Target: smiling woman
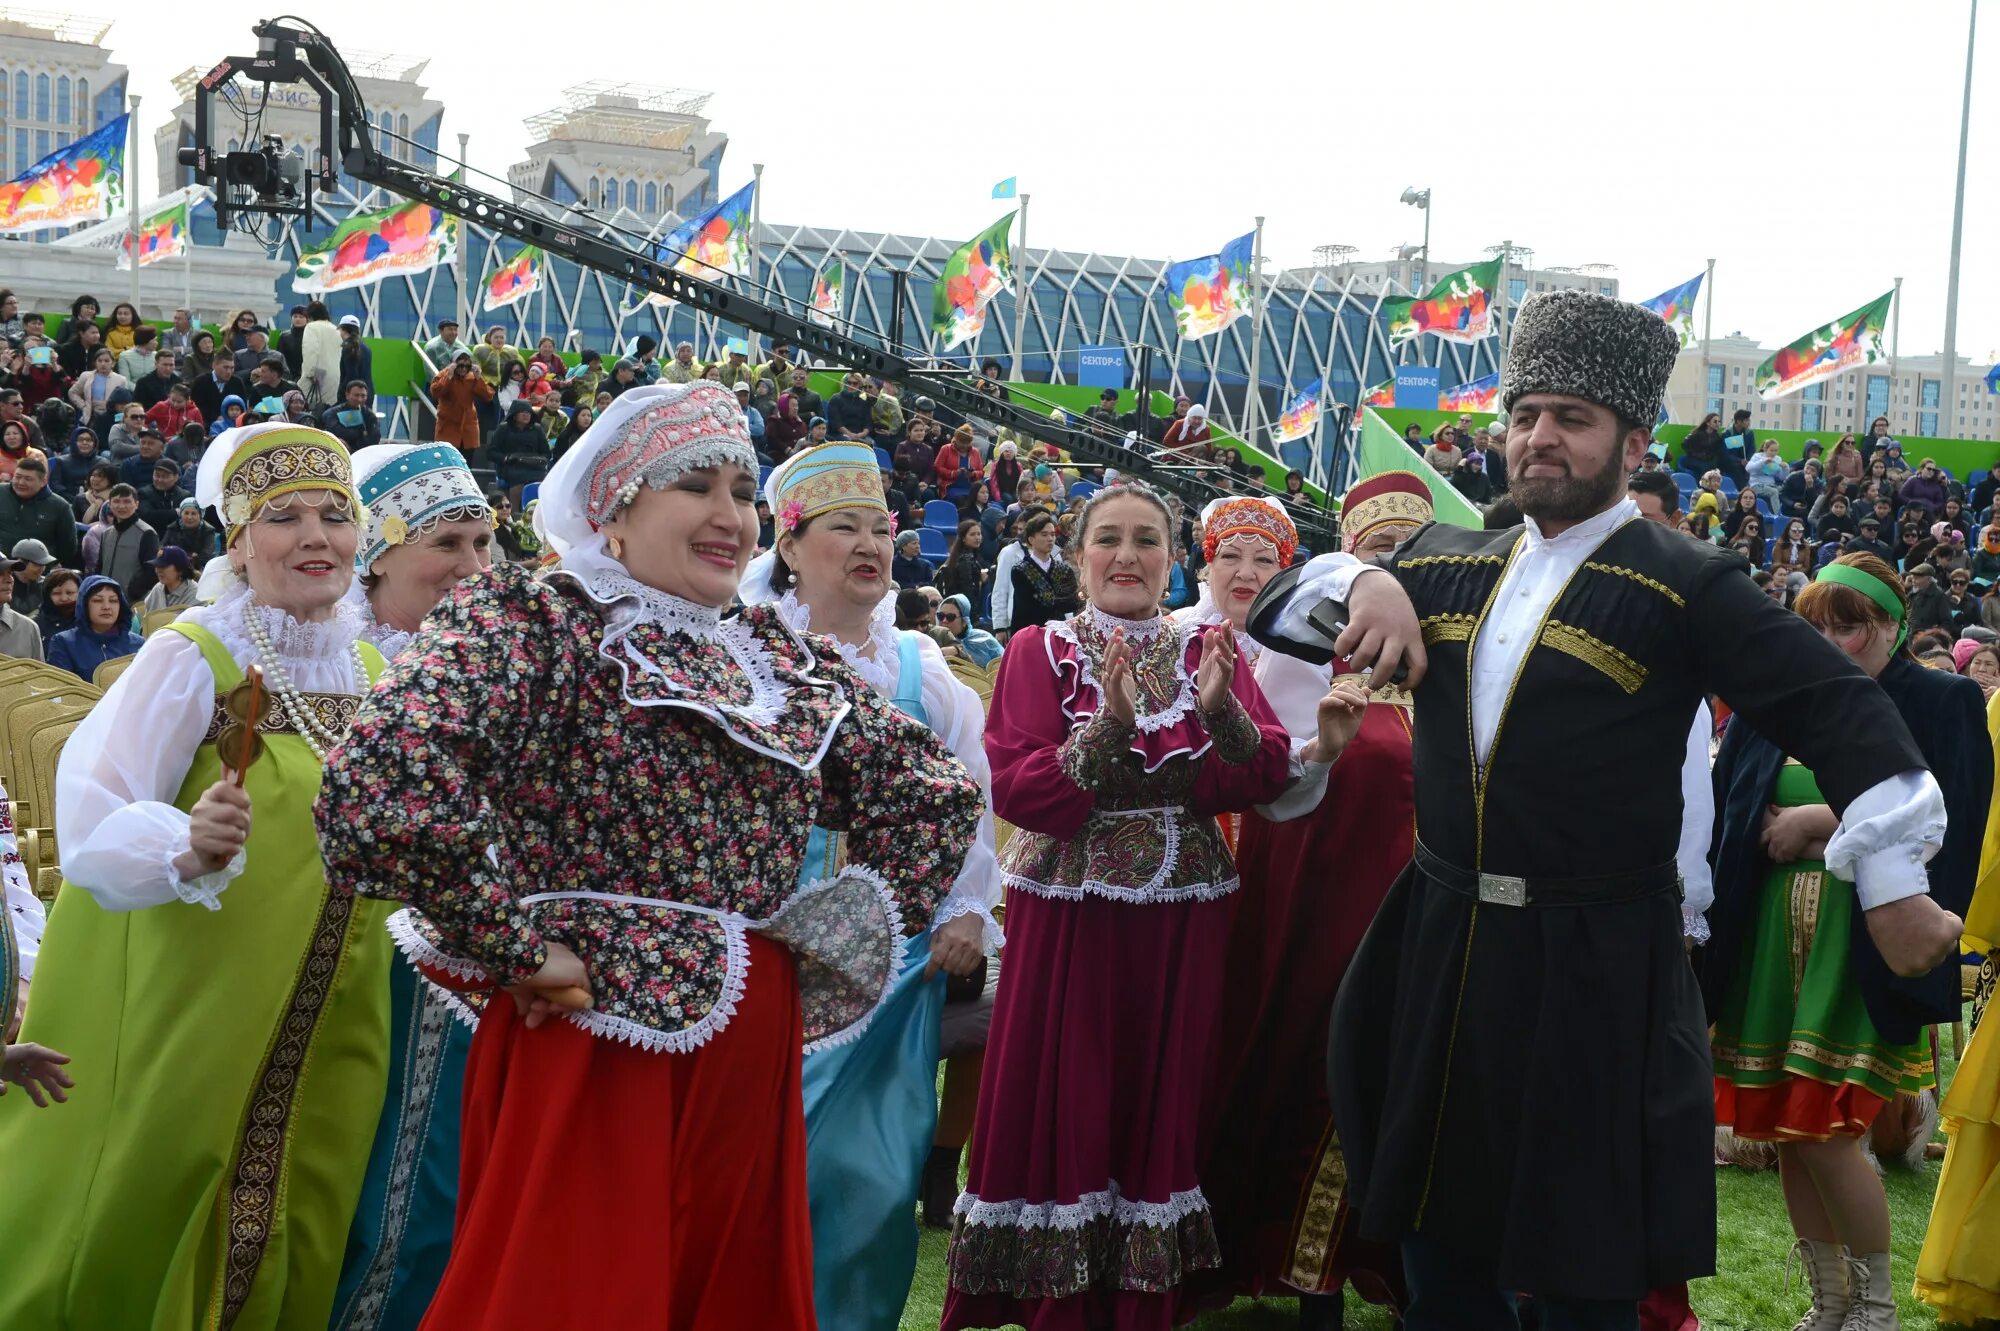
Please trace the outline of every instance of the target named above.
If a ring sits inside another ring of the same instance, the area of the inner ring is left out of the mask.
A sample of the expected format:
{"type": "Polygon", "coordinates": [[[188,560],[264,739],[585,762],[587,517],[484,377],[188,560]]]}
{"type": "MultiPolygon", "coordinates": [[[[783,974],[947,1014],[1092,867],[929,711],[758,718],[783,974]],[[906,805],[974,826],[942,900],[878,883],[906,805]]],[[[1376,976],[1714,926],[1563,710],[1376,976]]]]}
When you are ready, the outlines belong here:
{"type": "Polygon", "coordinates": [[[343,888],[406,902],[391,930],[432,982],[489,995],[468,1054],[458,1227],[427,1321],[477,1331],[572,1317],[575,1271],[592,1270],[592,1312],[607,1326],[796,1326],[813,1324],[800,1062],[803,1044],[844,1039],[888,991],[902,961],[901,921],[929,920],[964,862],[979,821],[979,788],[930,733],[879,697],[853,668],[763,605],[725,618],[756,540],[756,458],[732,392],[707,382],[626,390],[549,473],[536,521],[558,562],[539,574],[511,564],[455,589],[331,761],[319,818],[330,873],[343,888]],[[848,863],[801,886],[811,827],[845,833],[848,863]],[[590,1215],[591,1224],[548,1224],[557,1215],[590,1215]]]}
{"type": "MultiPolygon", "coordinates": [[[[358,505],[340,442],[314,429],[275,423],[224,433],[203,461],[197,494],[224,515],[229,557],[211,561],[203,582],[213,598],[155,634],[70,740],[59,765],[57,810],[67,881],[42,948],[28,1032],[76,1056],[81,1076],[69,1113],[29,1116],[0,1104],[0,1141],[50,1201],[35,1217],[0,1216],[6,1249],[28,1263],[0,1292],[0,1325],[180,1325],[210,1306],[240,1329],[324,1323],[385,1082],[389,950],[382,908],[328,888],[309,821],[326,751],[341,737],[381,663],[340,601],[352,575],[358,505]],[[268,707],[254,714],[242,682],[258,666],[268,707]]],[[[85,581],[76,634],[106,630],[96,600],[117,616],[123,596],[108,580],[85,581]]]]}

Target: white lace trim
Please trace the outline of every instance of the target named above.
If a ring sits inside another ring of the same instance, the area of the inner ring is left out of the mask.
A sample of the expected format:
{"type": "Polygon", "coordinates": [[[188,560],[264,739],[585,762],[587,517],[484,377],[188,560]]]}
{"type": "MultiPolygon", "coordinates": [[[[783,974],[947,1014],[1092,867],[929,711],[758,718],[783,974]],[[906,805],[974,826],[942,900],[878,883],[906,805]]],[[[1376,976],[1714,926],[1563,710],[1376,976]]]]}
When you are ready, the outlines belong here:
{"type": "Polygon", "coordinates": [[[1710,941],[1712,934],[1710,925],[1704,913],[1692,911],[1683,910],[1684,936],[1696,943],[1705,943],[1710,941]]]}
{"type": "Polygon", "coordinates": [[[427,977],[420,976],[419,981],[432,998],[439,1002],[455,1020],[469,1029],[476,1029],[481,1017],[481,1012],[473,1008],[464,995],[438,984],[427,977]]]}
{"type": "Polygon", "coordinates": [[[994,956],[1005,944],[1004,933],[992,914],[988,904],[972,898],[952,895],[945,898],[934,913],[931,925],[933,931],[962,915],[975,914],[982,920],[982,950],[987,957],[994,956]]]}
{"type": "Polygon", "coordinates": [[[630,1045],[645,1052],[685,1054],[708,1043],[725,1028],[745,994],[747,972],[751,963],[746,932],[741,924],[723,924],[726,947],[726,966],[721,991],[711,1009],[692,1025],[668,1032],[631,1020],[592,1010],[567,1013],[565,1019],[591,1033],[630,1045]]]}
{"type": "Polygon", "coordinates": [[[1039,1230],[1074,1231],[1108,1216],[1121,1226],[1173,1227],[1189,1216],[1207,1212],[1210,1206],[1200,1188],[1170,1193],[1167,1202],[1136,1201],[1122,1196],[1115,1179],[1106,1190],[1084,1194],[1074,1203],[1032,1203],[1022,1199],[1007,1201],[984,1201],[970,1193],[960,1194],[953,1211],[969,1226],[1039,1230]]]}
{"type": "Polygon", "coordinates": [[[488,979],[488,972],[480,964],[444,951],[423,935],[416,926],[418,912],[410,906],[392,913],[385,925],[395,945],[414,965],[443,971],[457,979],[479,982],[488,979]]]}
{"type": "MultiPolygon", "coordinates": [[[[288,665],[297,662],[338,662],[346,666],[353,642],[364,637],[367,621],[351,599],[343,595],[330,618],[320,621],[298,621],[280,609],[253,603],[250,612],[262,621],[275,651],[288,665]]],[[[239,582],[214,602],[190,608],[183,616],[187,622],[204,628],[220,640],[233,659],[240,661],[256,658],[257,649],[242,625],[243,603],[253,595],[247,583],[239,582]]]]}
{"type": "Polygon", "coordinates": [[[621,696],[632,706],[679,706],[707,716],[744,747],[799,770],[813,770],[820,763],[852,705],[837,688],[813,675],[817,657],[789,624],[784,626],[806,661],[797,673],[809,683],[824,685],[841,698],[837,713],[822,735],[817,750],[804,762],[741,733],[728,723],[732,716],[762,727],[775,726],[790,698],[790,688],[777,677],[768,651],[756,639],[755,631],[738,619],[722,620],[718,609],[712,632],[704,626],[708,616],[691,614],[674,606],[710,609],[651,589],[620,573],[593,567],[589,575],[562,566],[545,576],[567,578],[607,610],[597,652],[621,670],[621,696]],[[723,645],[752,687],[752,700],[746,704],[726,704],[693,697],[637,698],[631,692],[631,670],[635,665],[644,673],[665,673],[627,643],[622,653],[613,650],[641,622],[659,622],[687,636],[708,638],[723,645]]]}
{"type": "MultiPolygon", "coordinates": [[[[900,679],[900,642],[895,625],[893,598],[885,596],[870,614],[868,642],[860,644],[850,643],[836,634],[822,631],[821,635],[833,643],[844,662],[862,676],[879,695],[886,699],[894,699],[900,679]]],[[[810,607],[798,600],[794,589],[789,589],[776,601],[776,611],[788,626],[798,633],[812,632],[810,607]]]]}
{"type": "MultiPolygon", "coordinates": [[[[1175,696],[1167,706],[1156,712],[1137,711],[1133,727],[1142,734],[1152,734],[1169,728],[1186,718],[1195,709],[1197,698],[1194,683],[1186,668],[1187,645],[1180,626],[1164,618],[1149,622],[1170,629],[1178,637],[1173,663],[1178,686],[1175,696]]],[[[1091,655],[1083,646],[1070,621],[1052,621],[1047,627],[1050,637],[1059,637],[1074,649],[1073,666],[1079,671],[1079,684],[1091,688],[1101,700],[1103,695],[1091,655]]],[[[1087,612],[1099,616],[1100,620],[1122,625],[1137,622],[1117,620],[1087,607],[1087,612]]],[[[1052,667],[1059,672],[1072,662],[1058,660],[1051,650],[1050,659],[1052,667]]]]}
{"type": "MultiPolygon", "coordinates": [[[[219,895],[233,880],[244,872],[247,864],[247,849],[239,849],[222,869],[190,879],[182,879],[174,863],[180,854],[192,849],[190,843],[171,846],[165,853],[166,871],[180,901],[201,905],[209,911],[220,911],[219,895]]],[[[188,842],[188,832],[183,828],[176,842],[188,842]]]]}
{"type": "Polygon", "coordinates": [[[1216,883],[1203,882],[1172,887],[1146,887],[1136,888],[1107,883],[1097,879],[1086,879],[1081,885],[1047,884],[1015,874],[1003,874],[1003,883],[1008,890],[1019,890],[1049,899],[1078,902],[1088,895],[1131,904],[1149,905],[1213,901],[1229,895],[1239,888],[1240,879],[1232,878],[1216,883]]]}
{"type": "Polygon", "coordinates": [[[851,1024],[805,1044],[803,1054],[809,1055],[853,1043],[865,1033],[878,1013],[891,996],[902,970],[903,926],[901,911],[886,881],[880,873],[865,865],[849,863],[831,878],[815,880],[799,889],[771,917],[775,920],[796,903],[817,892],[828,890],[850,878],[862,880],[875,890],[885,911],[889,954],[882,990],[868,1011],[851,1024]]]}
{"type": "Polygon", "coordinates": [[[1113,632],[1122,630],[1128,639],[1136,644],[1147,642],[1172,624],[1165,616],[1156,615],[1141,619],[1128,619],[1113,615],[1092,604],[1086,604],[1082,612],[1107,639],[1113,632]]]}

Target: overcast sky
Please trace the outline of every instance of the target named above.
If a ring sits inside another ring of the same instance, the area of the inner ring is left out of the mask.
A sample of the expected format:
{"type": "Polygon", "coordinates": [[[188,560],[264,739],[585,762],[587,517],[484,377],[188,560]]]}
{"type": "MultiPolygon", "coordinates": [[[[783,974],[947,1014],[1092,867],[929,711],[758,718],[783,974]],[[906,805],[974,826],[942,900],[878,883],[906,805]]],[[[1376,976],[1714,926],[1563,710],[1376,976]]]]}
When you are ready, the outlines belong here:
{"type": "MultiPolygon", "coordinates": [[[[1469,260],[1506,238],[1534,248],[1536,266],[1614,263],[1628,298],[1646,298],[1717,263],[1713,330],[1780,344],[1873,298],[1904,276],[1903,352],[1941,349],[1965,47],[1967,0],[1680,0],[1668,5],[1342,1],[1119,4],[1073,0],[941,5],[895,0],[594,8],[434,5],[350,0],[303,10],[346,50],[431,54],[424,81],[446,108],[445,145],[467,130],[473,165],[500,175],[525,153],[524,117],[558,105],[563,87],[599,78],[708,90],[713,123],[730,137],[720,187],[733,191],[765,162],[766,220],[965,238],[1006,210],[988,191],[1011,174],[1032,197],[1029,243],[1167,259],[1207,254],[1266,215],[1266,252],[1282,266],[1309,265],[1316,244],[1346,243],[1373,259],[1421,236],[1422,215],[1396,201],[1407,184],[1433,189],[1433,256],[1469,260]]],[[[2000,7],[1988,4],[1973,99],[1958,348],[1984,368],[2000,348],[2000,7]]],[[[252,50],[248,20],[224,21],[212,5],[123,6],[107,41],[143,93],[146,142],[174,102],[172,75],[252,50]]]]}

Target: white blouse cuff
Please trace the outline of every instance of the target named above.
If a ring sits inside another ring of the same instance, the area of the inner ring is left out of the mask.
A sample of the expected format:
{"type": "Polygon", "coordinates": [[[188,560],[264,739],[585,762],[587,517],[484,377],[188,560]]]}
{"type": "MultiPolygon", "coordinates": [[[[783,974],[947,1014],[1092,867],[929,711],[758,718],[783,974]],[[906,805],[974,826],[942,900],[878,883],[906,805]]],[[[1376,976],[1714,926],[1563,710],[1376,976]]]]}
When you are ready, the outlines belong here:
{"type": "Polygon", "coordinates": [[[939,905],[934,915],[931,926],[934,930],[963,915],[976,914],[982,922],[982,950],[987,957],[994,956],[1005,943],[1005,937],[988,904],[975,898],[949,894],[939,905]]]}
{"type": "Polygon", "coordinates": [[[1329,599],[1344,603],[1349,600],[1354,582],[1362,573],[1383,571],[1348,554],[1334,553],[1315,557],[1306,566],[1281,610],[1275,625],[1276,634],[1288,641],[1319,646],[1331,652],[1334,644],[1310,624],[1308,615],[1321,601],[1329,599]]]}
{"type": "Polygon", "coordinates": [[[192,850],[189,831],[184,826],[165,852],[165,873],[173,883],[175,892],[181,901],[200,905],[211,912],[220,910],[219,894],[237,877],[244,872],[247,861],[246,849],[239,849],[223,868],[191,879],[182,879],[175,863],[179,856],[192,850]]]}
{"type": "Polygon", "coordinates": [[[1852,800],[1825,852],[1826,867],[1838,877],[1854,882],[1861,909],[1870,910],[1929,890],[1925,865],[1941,846],[1946,827],[1946,815],[1941,792],[1930,772],[1914,769],[1879,783],[1852,800]]]}
{"type": "Polygon", "coordinates": [[[1304,761],[1300,755],[1304,745],[1295,741],[1288,756],[1289,783],[1285,790],[1268,804],[1255,806],[1256,812],[1270,822],[1291,821],[1314,812],[1324,797],[1333,762],[1304,761]]]}
{"type": "Polygon", "coordinates": [[[1707,943],[1711,937],[1711,929],[1703,911],[1688,908],[1684,906],[1682,911],[1684,936],[1696,943],[1707,943]]]}

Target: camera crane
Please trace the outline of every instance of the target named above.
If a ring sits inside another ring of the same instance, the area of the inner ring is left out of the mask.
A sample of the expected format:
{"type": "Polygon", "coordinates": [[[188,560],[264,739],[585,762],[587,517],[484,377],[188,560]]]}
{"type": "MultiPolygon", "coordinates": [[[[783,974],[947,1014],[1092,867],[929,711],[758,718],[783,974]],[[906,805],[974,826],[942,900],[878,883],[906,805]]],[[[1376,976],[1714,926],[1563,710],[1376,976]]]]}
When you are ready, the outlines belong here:
{"type": "MultiPolygon", "coordinates": [[[[878,346],[674,267],[675,256],[662,259],[388,155],[377,146],[377,133],[349,67],[324,34],[302,19],[289,16],[256,24],[257,54],[224,58],[194,86],[195,145],[179,150],[179,162],[215,189],[214,207],[222,226],[239,214],[297,218],[310,229],[312,193],[334,194],[340,170],[364,185],[431,206],[620,281],[804,350],[820,360],[920,390],[948,408],[1058,447],[1084,463],[1132,472],[1198,506],[1224,492],[1206,479],[1207,467],[1158,466],[1127,449],[1119,438],[1076,428],[1049,414],[981,393],[949,372],[924,367],[892,337],[878,346]],[[216,152],[212,135],[212,101],[237,78],[264,85],[305,84],[319,96],[320,146],[303,156],[287,152],[279,136],[268,135],[236,152],[216,152]]],[[[1337,548],[1336,530],[1328,515],[1293,513],[1306,544],[1320,550],[1337,548]]],[[[1149,392],[1139,393],[1142,426],[1149,412],[1149,392]]]]}

